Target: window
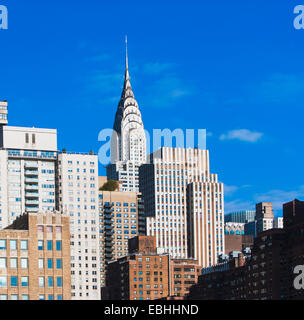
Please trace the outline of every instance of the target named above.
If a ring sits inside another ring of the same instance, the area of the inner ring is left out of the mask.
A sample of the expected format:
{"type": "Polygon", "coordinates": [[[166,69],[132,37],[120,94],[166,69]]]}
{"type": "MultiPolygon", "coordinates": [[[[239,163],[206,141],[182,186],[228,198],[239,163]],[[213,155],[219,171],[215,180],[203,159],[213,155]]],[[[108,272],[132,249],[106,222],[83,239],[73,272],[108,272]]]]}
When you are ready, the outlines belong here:
{"type": "Polygon", "coordinates": [[[43,250],[43,246],[44,248],[43,244],[43,240],[38,240],[38,250],[43,250]]]}
{"type": "Polygon", "coordinates": [[[28,241],[26,240],[21,240],[20,243],[20,249],[23,250],[28,250],[28,241]]]}
{"type": "Polygon", "coordinates": [[[45,300],[45,296],[43,295],[39,295],[39,300],[45,300]]]}
{"type": "Polygon", "coordinates": [[[47,250],[50,250],[48,251],[52,250],[52,242],[53,241],[49,240],[47,242],[47,250]]]}
{"type": "Polygon", "coordinates": [[[57,287],[62,287],[62,277],[57,277],[57,287]]]}
{"type": "Polygon", "coordinates": [[[10,240],[10,250],[17,250],[17,240],[10,240]]]}
{"type": "Polygon", "coordinates": [[[61,251],[61,241],[59,240],[57,241],[56,242],[56,249],[57,251],[61,251]]]}
{"type": "Polygon", "coordinates": [[[39,287],[44,287],[44,277],[39,277],[38,279],[38,283],[39,287]]]}
{"type": "Polygon", "coordinates": [[[7,300],[7,295],[5,295],[1,294],[0,296],[0,300],[7,300]]]}
{"type": "Polygon", "coordinates": [[[11,287],[17,287],[18,285],[18,277],[16,276],[11,276],[11,287]]]}
{"type": "Polygon", "coordinates": [[[6,287],[7,287],[7,277],[5,276],[0,276],[0,288],[3,287],[1,288],[6,287]]]}
{"type": "Polygon", "coordinates": [[[0,242],[0,249],[6,249],[6,240],[1,239],[0,242]]]}
{"type": "Polygon", "coordinates": [[[28,267],[28,258],[21,258],[21,268],[23,269],[27,269],[28,267]]]}
{"type": "Polygon", "coordinates": [[[53,287],[53,277],[48,277],[48,285],[49,287],[53,287]]]}
{"type": "Polygon", "coordinates": [[[63,300],[63,299],[62,295],[57,295],[57,300],[63,300]]]}
{"type": "Polygon", "coordinates": [[[27,294],[23,294],[22,296],[22,300],[29,300],[29,296],[27,294]]]}
{"type": "Polygon", "coordinates": [[[62,267],[62,260],[60,259],[56,259],[56,267],[57,269],[61,269],[62,267]]]}
{"type": "Polygon", "coordinates": [[[56,229],[56,233],[61,233],[62,231],[62,227],[61,226],[57,226],[56,229]]]}
{"type": "Polygon", "coordinates": [[[38,259],[38,268],[40,269],[44,269],[44,259],[38,259]]]}
{"type": "Polygon", "coordinates": [[[10,258],[10,268],[14,269],[17,268],[17,258],[10,258]]]}
{"type": "Polygon", "coordinates": [[[47,261],[48,269],[52,269],[53,267],[53,259],[52,258],[48,258],[47,261]]]}
{"type": "Polygon", "coordinates": [[[47,231],[48,233],[52,233],[52,226],[47,226],[47,231]]]}
{"type": "Polygon", "coordinates": [[[28,287],[28,277],[21,277],[21,286],[24,287],[28,287]]]}
{"type": "Polygon", "coordinates": [[[53,295],[48,295],[48,300],[53,300],[53,295]]]}
{"type": "Polygon", "coordinates": [[[38,232],[43,232],[44,230],[43,226],[38,226],[38,232]]]}
{"type": "Polygon", "coordinates": [[[0,258],[0,268],[3,269],[7,267],[6,262],[6,258],[0,258]]]}
{"type": "Polygon", "coordinates": [[[12,294],[11,296],[11,300],[18,300],[18,295],[16,294],[12,294]]]}

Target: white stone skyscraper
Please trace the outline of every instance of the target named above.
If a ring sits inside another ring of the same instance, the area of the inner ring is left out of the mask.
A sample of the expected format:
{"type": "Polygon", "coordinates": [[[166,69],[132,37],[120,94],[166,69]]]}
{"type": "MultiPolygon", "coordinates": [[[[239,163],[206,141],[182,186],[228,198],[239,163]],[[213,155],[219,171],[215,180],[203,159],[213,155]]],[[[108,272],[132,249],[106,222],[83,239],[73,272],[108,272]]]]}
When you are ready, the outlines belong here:
{"type": "Polygon", "coordinates": [[[112,179],[122,182],[121,191],[139,191],[138,180],[138,167],[142,164],[146,162],[146,138],[142,119],[138,104],[134,96],[131,85],[128,66],[127,39],[126,40],[126,51],[125,74],[123,89],[116,113],[111,140],[111,163],[107,168],[107,176],[109,180],[112,179]]]}
{"type": "Polygon", "coordinates": [[[218,181],[217,174],[210,173],[209,162],[209,154],[208,150],[163,147],[150,155],[151,159],[150,164],[145,164],[140,167],[140,191],[143,196],[146,221],[147,235],[156,236],[157,247],[162,249],[176,259],[195,258],[200,265],[205,267],[216,263],[218,254],[224,253],[224,192],[223,184],[218,181]]]}

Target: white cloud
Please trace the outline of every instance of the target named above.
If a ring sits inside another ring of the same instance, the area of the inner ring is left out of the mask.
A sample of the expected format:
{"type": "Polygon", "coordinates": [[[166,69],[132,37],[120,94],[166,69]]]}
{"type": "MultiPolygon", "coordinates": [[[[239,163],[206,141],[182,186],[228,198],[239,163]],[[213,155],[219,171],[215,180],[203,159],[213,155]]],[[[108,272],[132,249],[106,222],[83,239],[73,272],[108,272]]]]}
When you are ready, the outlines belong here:
{"type": "Polygon", "coordinates": [[[252,143],[256,142],[261,139],[261,138],[263,135],[263,133],[254,131],[251,131],[247,129],[237,129],[239,130],[234,130],[228,131],[228,133],[227,134],[223,134],[220,136],[220,140],[232,140],[234,139],[252,143]]]}
{"type": "Polygon", "coordinates": [[[225,196],[229,196],[233,194],[235,191],[239,189],[239,187],[237,186],[232,186],[224,185],[224,190],[225,196]]]}
{"type": "Polygon", "coordinates": [[[189,95],[193,94],[193,91],[189,90],[183,83],[180,78],[174,75],[165,75],[165,76],[157,80],[149,86],[147,94],[145,98],[148,102],[150,106],[159,108],[166,107],[170,107],[176,103],[176,101],[189,95]]]}
{"type": "Polygon", "coordinates": [[[304,185],[302,185],[296,190],[287,191],[283,190],[275,189],[262,194],[256,194],[254,198],[256,202],[272,202],[274,211],[275,210],[282,210],[282,208],[283,204],[291,201],[298,197],[299,201],[304,199],[304,185]]]}
{"type": "Polygon", "coordinates": [[[146,63],[143,68],[143,71],[148,74],[158,74],[163,72],[166,71],[174,66],[174,64],[170,63],[162,63],[157,62],[153,63],[146,63]]]}
{"type": "Polygon", "coordinates": [[[231,212],[246,210],[255,210],[255,203],[248,201],[244,201],[237,199],[238,200],[226,201],[225,200],[224,208],[225,214],[227,214],[231,212]]]}

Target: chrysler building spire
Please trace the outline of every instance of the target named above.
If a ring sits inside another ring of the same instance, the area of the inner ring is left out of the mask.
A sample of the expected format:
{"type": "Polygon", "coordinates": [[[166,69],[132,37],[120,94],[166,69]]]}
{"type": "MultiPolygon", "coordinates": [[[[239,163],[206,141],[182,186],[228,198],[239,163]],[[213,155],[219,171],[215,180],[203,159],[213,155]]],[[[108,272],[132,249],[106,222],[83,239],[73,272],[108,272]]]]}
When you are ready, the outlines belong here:
{"type": "Polygon", "coordinates": [[[127,36],[125,39],[126,52],[125,61],[125,75],[123,89],[116,113],[111,141],[111,163],[115,163],[117,161],[134,161],[140,164],[144,163],[146,160],[146,140],[142,118],[138,105],[131,87],[128,62],[128,57],[127,36]]]}
{"type": "Polygon", "coordinates": [[[126,60],[126,72],[128,69],[128,58],[127,43],[127,34],[125,37],[126,51],[126,58],[125,56],[126,60]]]}

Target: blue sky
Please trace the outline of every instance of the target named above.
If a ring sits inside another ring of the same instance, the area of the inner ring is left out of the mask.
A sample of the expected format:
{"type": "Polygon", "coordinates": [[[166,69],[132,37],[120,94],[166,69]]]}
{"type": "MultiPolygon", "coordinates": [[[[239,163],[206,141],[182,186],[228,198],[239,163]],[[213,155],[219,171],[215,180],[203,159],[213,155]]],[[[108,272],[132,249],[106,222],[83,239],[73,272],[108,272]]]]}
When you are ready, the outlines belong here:
{"type": "MultiPolygon", "coordinates": [[[[304,191],[303,155],[304,53],[304,30],[295,30],[293,26],[293,8],[302,1],[282,0],[228,1],[224,0],[186,1],[99,1],[95,0],[81,1],[71,0],[33,1],[0,0],[0,4],[9,7],[9,30],[0,30],[0,99],[9,100],[9,125],[57,128],[59,148],[65,148],[70,151],[98,151],[101,145],[97,139],[99,131],[112,126],[123,83],[124,65],[124,35],[128,34],[129,64],[132,86],[141,110],[145,127],[150,131],[154,128],[208,129],[207,147],[210,151],[211,172],[219,174],[219,180],[226,184],[225,206],[227,212],[234,210],[252,209],[257,201],[273,201],[276,213],[280,214],[282,203],[296,198],[303,199],[304,191]]],[[[101,166],[101,175],[106,173],[101,166]]]]}

